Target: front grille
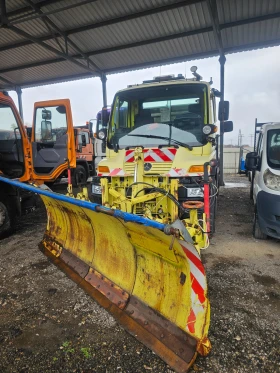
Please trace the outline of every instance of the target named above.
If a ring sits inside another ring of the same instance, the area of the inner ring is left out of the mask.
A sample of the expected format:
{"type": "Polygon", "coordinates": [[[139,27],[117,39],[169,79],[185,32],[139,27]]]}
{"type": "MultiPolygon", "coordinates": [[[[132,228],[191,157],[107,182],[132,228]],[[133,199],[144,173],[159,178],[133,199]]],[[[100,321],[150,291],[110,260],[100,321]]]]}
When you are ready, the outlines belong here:
{"type": "Polygon", "coordinates": [[[275,216],[277,221],[280,221],[280,216],[275,216]]]}
{"type": "MultiPolygon", "coordinates": [[[[144,175],[163,175],[168,174],[171,169],[172,165],[172,162],[151,162],[152,168],[148,171],[144,171],[144,175]]],[[[134,174],[134,170],[135,164],[132,162],[128,162],[124,164],[124,169],[126,174],[130,174],[132,175],[134,174]]]]}

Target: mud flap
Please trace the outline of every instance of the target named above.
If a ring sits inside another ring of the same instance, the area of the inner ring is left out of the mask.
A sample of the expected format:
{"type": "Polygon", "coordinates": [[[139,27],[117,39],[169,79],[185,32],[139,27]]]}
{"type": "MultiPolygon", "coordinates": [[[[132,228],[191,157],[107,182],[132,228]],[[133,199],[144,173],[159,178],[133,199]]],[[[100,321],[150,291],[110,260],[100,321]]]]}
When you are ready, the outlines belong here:
{"type": "Polygon", "coordinates": [[[102,306],[113,315],[124,328],[163,359],[167,364],[177,372],[187,372],[198,354],[206,355],[211,347],[207,336],[210,319],[210,308],[207,296],[207,286],[204,268],[196,249],[189,243],[167,235],[148,220],[135,218],[134,215],[118,213],[112,216],[103,207],[84,201],[77,200],[24,185],[40,194],[46,207],[48,219],[47,228],[40,247],[44,254],[102,306]],[[132,221],[138,219],[138,223],[132,221]]]}

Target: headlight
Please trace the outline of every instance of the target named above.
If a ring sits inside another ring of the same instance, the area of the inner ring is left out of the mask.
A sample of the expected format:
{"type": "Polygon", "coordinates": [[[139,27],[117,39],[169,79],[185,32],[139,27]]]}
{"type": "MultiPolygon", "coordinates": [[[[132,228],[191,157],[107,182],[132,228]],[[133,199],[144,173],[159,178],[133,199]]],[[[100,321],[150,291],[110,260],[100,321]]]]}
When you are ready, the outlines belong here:
{"type": "Polygon", "coordinates": [[[212,130],[211,126],[207,125],[203,127],[203,132],[206,136],[207,135],[211,134],[212,130]]]}
{"type": "Polygon", "coordinates": [[[277,191],[280,191],[280,176],[273,174],[268,168],[264,173],[263,177],[265,185],[270,189],[277,191]]]}
{"type": "Polygon", "coordinates": [[[100,185],[96,185],[92,184],[92,194],[102,194],[102,189],[100,185]]]}
{"type": "Polygon", "coordinates": [[[199,188],[188,188],[187,191],[187,196],[190,197],[203,197],[204,195],[203,188],[202,190],[199,188]]]}
{"type": "Polygon", "coordinates": [[[104,140],[106,136],[105,132],[101,131],[98,132],[99,139],[104,140]]]}

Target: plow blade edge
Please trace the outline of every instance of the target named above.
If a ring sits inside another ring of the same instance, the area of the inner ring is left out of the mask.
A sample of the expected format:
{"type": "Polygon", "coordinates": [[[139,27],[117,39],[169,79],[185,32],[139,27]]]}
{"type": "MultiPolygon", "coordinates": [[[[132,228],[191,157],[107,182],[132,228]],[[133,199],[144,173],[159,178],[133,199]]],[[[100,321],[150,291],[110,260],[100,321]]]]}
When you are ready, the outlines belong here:
{"type": "Polygon", "coordinates": [[[115,317],[118,322],[129,332],[158,355],[177,372],[187,372],[198,354],[206,355],[210,350],[210,343],[207,337],[210,319],[210,308],[207,296],[207,287],[204,269],[197,251],[191,244],[167,235],[158,228],[130,221],[128,216],[116,217],[97,209],[95,204],[66,197],[58,194],[40,190],[35,187],[16,185],[40,194],[46,207],[48,219],[47,227],[40,248],[47,257],[115,317]]]}

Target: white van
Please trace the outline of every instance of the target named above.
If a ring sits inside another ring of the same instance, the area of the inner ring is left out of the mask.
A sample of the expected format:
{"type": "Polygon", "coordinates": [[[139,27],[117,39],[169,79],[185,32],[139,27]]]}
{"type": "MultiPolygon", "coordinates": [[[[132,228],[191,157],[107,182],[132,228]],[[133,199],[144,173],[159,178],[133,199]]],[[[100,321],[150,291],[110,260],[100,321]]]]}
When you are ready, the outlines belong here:
{"type": "Polygon", "coordinates": [[[253,234],[256,239],[265,239],[269,236],[280,239],[280,123],[267,123],[262,126],[259,132],[259,136],[256,151],[247,154],[246,159],[246,166],[249,171],[252,171],[251,192],[254,202],[254,215],[253,234]]]}

